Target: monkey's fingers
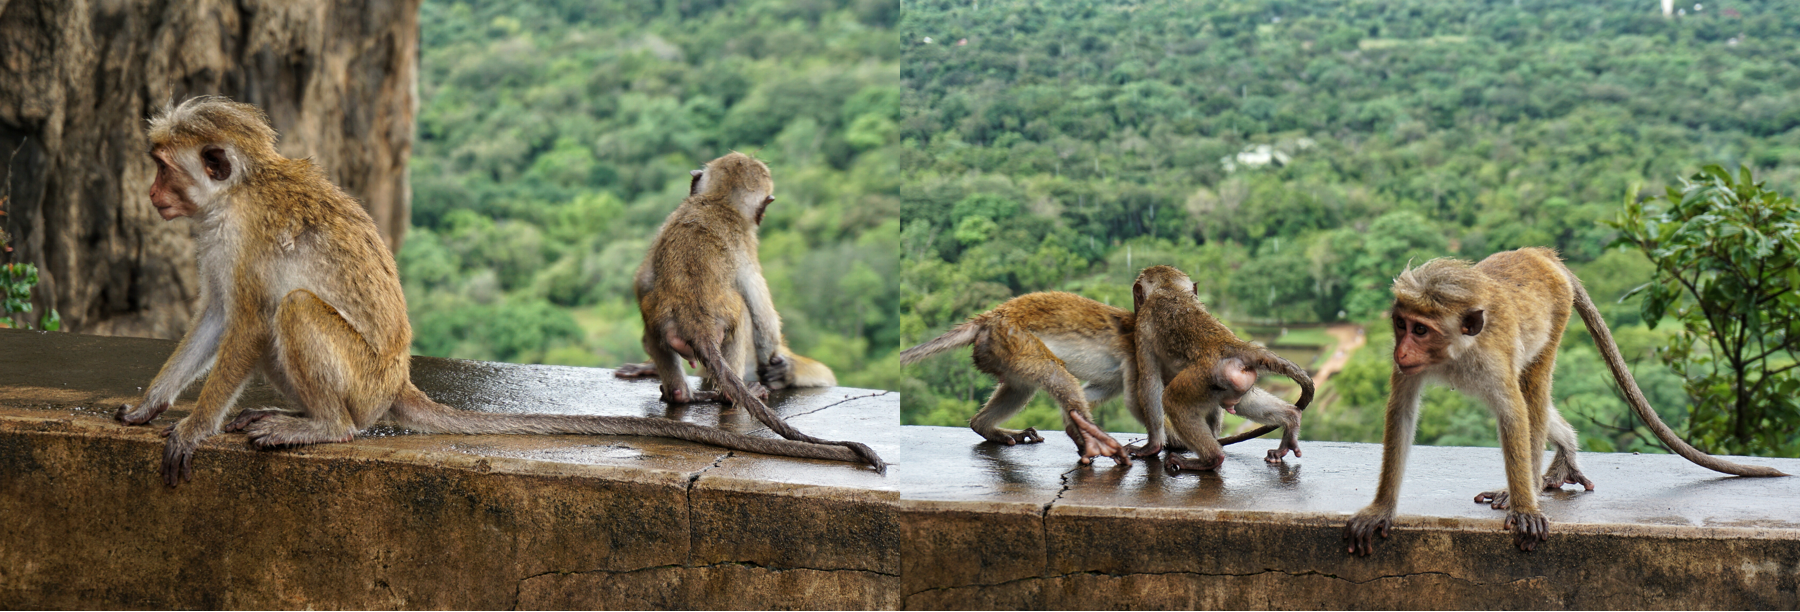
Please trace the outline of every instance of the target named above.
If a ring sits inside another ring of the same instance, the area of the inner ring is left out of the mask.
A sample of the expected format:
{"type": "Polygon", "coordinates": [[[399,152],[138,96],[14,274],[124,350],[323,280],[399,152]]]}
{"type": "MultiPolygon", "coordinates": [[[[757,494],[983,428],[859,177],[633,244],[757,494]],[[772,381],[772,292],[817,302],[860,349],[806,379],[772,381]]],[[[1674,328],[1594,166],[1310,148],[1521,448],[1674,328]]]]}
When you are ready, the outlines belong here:
{"type": "Polygon", "coordinates": [[[1222,454],[1214,461],[1204,462],[1200,459],[1188,459],[1180,455],[1171,453],[1164,463],[1165,470],[1172,476],[1184,470],[1205,471],[1215,470],[1223,465],[1225,458],[1222,454]]]}
{"type": "Polygon", "coordinates": [[[1358,515],[1352,517],[1345,527],[1343,539],[1350,541],[1347,552],[1355,556],[1367,556],[1373,551],[1373,537],[1378,534],[1383,539],[1389,538],[1391,523],[1389,517],[1358,515]]]}
{"type": "Polygon", "coordinates": [[[175,424],[172,424],[165,427],[159,431],[159,435],[164,438],[168,438],[174,434],[175,430],[175,424]]]}
{"type": "Polygon", "coordinates": [[[1034,427],[1029,427],[1020,432],[1015,438],[1019,443],[1041,443],[1045,440],[1034,427]]]}
{"type": "Polygon", "coordinates": [[[1533,551],[1547,539],[1548,529],[1547,519],[1541,514],[1519,512],[1515,511],[1508,514],[1503,523],[1503,527],[1514,531],[1514,542],[1520,550],[1528,552],[1533,551]]]}
{"type": "Polygon", "coordinates": [[[1474,502],[1480,504],[1484,503],[1489,504],[1492,509],[1499,510],[1504,510],[1508,508],[1510,496],[1508,490],[1499,490],[1478,493],[1474,498],[1474,502]]]}
{"type": "Polygon", "coordinates": [[[621,365],[613,371],[616,378],[629,379],[655,378],[658,376],[653,363],[637,363],[621,365]]]}
{"type": "Polygon", "coordinates": [[[194,446],[184,442],[179,436],[173,436],[165,446],[164,458],[161,471],[164,482],[169,487],[174,488],[181,482],[191,481],[192,467],[192,458],[194,454],[194,446]]]}

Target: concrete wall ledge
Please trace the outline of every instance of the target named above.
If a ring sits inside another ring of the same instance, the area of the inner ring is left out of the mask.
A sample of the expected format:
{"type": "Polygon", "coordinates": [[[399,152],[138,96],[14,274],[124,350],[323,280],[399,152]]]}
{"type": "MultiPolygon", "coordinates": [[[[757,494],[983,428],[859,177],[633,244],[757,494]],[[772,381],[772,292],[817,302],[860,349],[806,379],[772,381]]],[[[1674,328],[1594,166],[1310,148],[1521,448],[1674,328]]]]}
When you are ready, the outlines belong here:
{"type": "MultiPolygon", "coordinates": [[[[196,455],[194,481],[172,490],[161,485],[159,427],[125,427],[110,420],[118,403],[134,402],[174,345],[164,341],[0,330],[0,518],[0,605],[10,608],[1332,608],[1800,608],[1800,478],[1754,480],[1720,477],[1672,456],[1585,453],[1585,468],[1599,489],[1545,494],[1552,539],[1535,554],[1513,550],[1496,512],[1469,499],[1503,480],[1496,449],[1417,447],[1404,487],[1400,524],[1369,558],[1349,558],[1339,539],[1345,516],[1372,498],[1379,446],[1306,441],[1304,458],[1269,467],[1259,457],[1274,441],[1247,442],[1215,473],[1168,476],[1156,464],[1077,466],[1072,444],[1058,433],[1041,445],[1002,447],[984,443],[964,428],[899,427],[897,394],[832,388],[778,393],[772,405],[802,430],[825,438],[863,440],[894,464],[885,476],[855,465],[744,454],[666,439],[587,436],[425,436],[383,428],[354,442],[268,452],[250,450],[239,435],[217,435],[196,455]]],[[[416,358],[415,381],[440,401],[466,409],[658,416],[772,436],[741,411],[662,405],[654,383],[616,381],[604,370],[416,358]]],[[[283,405],[266,387],[254,387],[241,406],[283,405]]],[[[1749,458],[1798,474],[1800,460],[1749,458]]],[[[154,424],[171,423],[192,406],[190,396],[154,424]]]]}

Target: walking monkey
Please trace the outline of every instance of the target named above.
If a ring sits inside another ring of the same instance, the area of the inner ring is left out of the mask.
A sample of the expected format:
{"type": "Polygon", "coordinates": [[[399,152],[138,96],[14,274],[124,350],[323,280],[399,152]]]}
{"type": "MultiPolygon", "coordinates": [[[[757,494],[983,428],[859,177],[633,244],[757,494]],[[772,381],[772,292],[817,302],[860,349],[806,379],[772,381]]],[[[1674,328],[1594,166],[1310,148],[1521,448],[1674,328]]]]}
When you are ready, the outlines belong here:
{"type": "Polygon", "coordinates": [[[166,410],[189,383],[207,374],[195,411],[163,431],[167,439],[161,473],[169,487],[191,479],[193,453],[202,440],[222,431],[245,431],[252,446],[263,448],[345,441],[384,418],[409,429],[439,433],[619,434],[673,437],[759,453],[853,461],[860,459],[849,449],[784,440],[770,440],[664,419],[601,416],[501,415],[455,410],[432,401],[409,381],[411,330],[395,264],[367,213],[309,160],[287,159],[275,151],[276,134],[259,108],[217,97],[196,97],[163,112],[150,122],[151,158],[158,169],[149,196],[162,219],[193,217],[201,282],[200,306],[187,334],[153,381],[140,404],[121,406],[116,418],[130,425],[146,424],[166,410]],[[251,374],[258,371],[303,410],[301,415],[271,410],[249,410],[221,426],[251,374]]]}
{"type": "Polygon", "coordinates": [[[1505,489],[1479,493],[1474,500],[1509,511],[1502,525],[1514,531],[1515,546],[1529,552],[1547,539],[1548,523],[1538,507],[1537,492],[1576,483],[1591,491],[1595,486],[1581,471],[1576,458],[1578,443],[1574,430],[1551,404],[1551,379],[1558,347],[1572,310],[1579,313],[1632,409],[1670,449],[1699,465],[1723,473],[1745,476],[1786,476],[1773,468],[1732,463],[1697,451],[1674,434],[1651,409],[1626,367],[1611,333],[1579,280],[1550,248],[1527,248],[1492,255],[1477,264],[1442,257],[1402,272],[1392,285],[1395,298],[1391,313],[1396,340],[1384,434],[1382,468],[1375,500],[1352,517],[1343,532],[1351,555],[1369,555],[1374,535],[1388,536],[1405,463],[1414,436],[1422,386],[1428,380],[1443,381],[1485,402],[1496,417],[1507,482],[1505,489]],[[1540,472],[1546,439],[1556,448],[1549,469],[1540,472]]]}

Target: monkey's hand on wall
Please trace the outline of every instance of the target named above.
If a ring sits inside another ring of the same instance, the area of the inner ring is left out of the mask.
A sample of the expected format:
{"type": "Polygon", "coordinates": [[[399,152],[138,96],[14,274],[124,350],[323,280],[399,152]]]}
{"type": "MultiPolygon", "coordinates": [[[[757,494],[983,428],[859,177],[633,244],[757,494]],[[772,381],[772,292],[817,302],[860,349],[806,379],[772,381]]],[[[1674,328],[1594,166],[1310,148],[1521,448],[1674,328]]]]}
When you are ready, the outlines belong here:
{"type": "Polygon", "coordinates": [[[208,436],[194,432],[183,432],[183,426],[191,419],[185,418],[163,429],[160,434],[167,439],[161,471],[165,484],[172,488],[183,482],[191,481],[193,456],[199,444],[208,436]]]}
{"type": "Polygon", "coordinates": [[[1344,531],[1343,539],[1349,541],[1348,553],[1355,556],[1367,556],[1372,552],[1374,535],[1378,535],[1385,540],[1390,535],[1392,514],[1384,512],[1370,512],[1365,510],[1354,515],[1347,524],[1344,531]]]}
{"type": "Polygon", "coordinates": [[[778,390],[787,387],[787,382],[793,379],[793,361],[784,357],[778,350],[771,355],[767,363],[758,364],[757,371],[759,380],[765,382],[769,388],[778,390]]]}
{"type": "Polygon", "coordinates": [[[121,405],[114,417],[123,423],[130,425],[140,425],[150,422],[170,407],[170,403],[166,401],[158,402],[145,401],[135,406],[130,404],[121,405]]]}
{"type": "Polygon", "coordinates": [[[1081,435],[1078,445],[1081,457],[1080,464],[1089,465],[1094,457],[1105,456],[1110,457],[1115,461],[1115,465],[1130,466],[1132,462],[1131,456],[1117,440],[1097,426],[1078,410],[1068,410],[1067,415],[1077,432],[1081,435]]]}
{"type": "Polygon", "coordinates": [[[1540,513],[1527,513],[1514,510],[1510,512],[1503,523],[1503,528],[1514,530],[1514,542],[1520,550],[1529,552],[1534,550],[1547,539],[1548,529],[1548,520],[1540,513]]]}
{"type": "Polygon", "coordinates": [[[1302,456],[1298,443],[1297,436],[1291,428],[1284,428],[1284,434],[1281,443],[1277,448],[1268,450],[1265,459],[1266,463],[1282,463],[1285,456],[1290,452],[1297,458],[1302,456]]]}

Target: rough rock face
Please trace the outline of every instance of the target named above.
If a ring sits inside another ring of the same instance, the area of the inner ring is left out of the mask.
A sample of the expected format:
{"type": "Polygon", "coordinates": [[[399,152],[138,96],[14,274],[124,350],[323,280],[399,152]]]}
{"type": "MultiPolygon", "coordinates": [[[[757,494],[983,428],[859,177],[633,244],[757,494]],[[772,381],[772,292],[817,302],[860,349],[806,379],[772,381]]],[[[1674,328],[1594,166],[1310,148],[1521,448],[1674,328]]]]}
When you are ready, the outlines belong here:
{"type": "Polygon", "coordinates": [[[213,93],[263,107],[281,136],[280,151],[290,157],[313,157],[334,181],[367,206],[391,248],[397,248],[408,222],[410,193],[406,169],[411,150],[417,96],[418,0],[0,0],[0,165],[0,196],[10,197],[3,219],[16,251],[0,261],[37,263],[43,280],[34,297],[38,309],[57,307],[68,331],[175,338],[185,331],[198,291],[189,220],[161,221],[146,198],[155,170],[147,155],[146,120],[167,103],[213,93]]]}

